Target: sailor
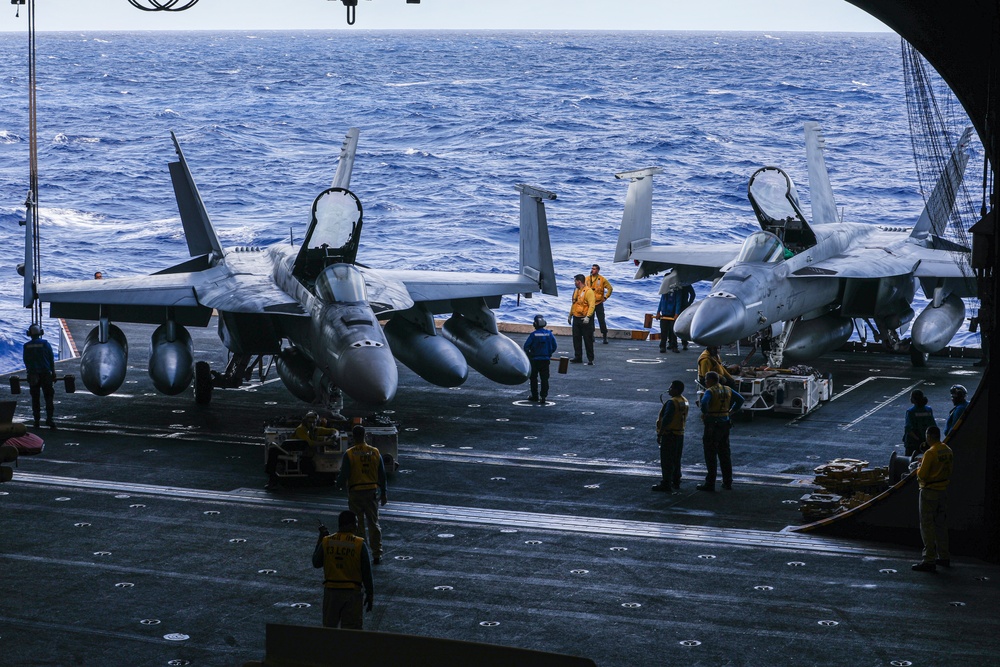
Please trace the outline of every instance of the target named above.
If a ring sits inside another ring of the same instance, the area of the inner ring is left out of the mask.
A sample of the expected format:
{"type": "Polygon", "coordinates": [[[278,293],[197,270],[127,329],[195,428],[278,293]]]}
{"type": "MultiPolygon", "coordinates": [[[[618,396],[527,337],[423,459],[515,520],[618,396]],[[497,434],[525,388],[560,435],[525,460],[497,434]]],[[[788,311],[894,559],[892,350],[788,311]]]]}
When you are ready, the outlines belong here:
{"type": "Polygon", "coordinates": [[[324,569],[323,626],[333,628],[363,629],[362,597],[362,587],[364,591],[364,609],[371,613],[373,606],[373,580],[369,552],[365,541],[356,535],[357,517],[353,511],[342,511],[338,518],[338,531],[331,536],[323,524],[319,528],[319,537],[312,557],[313,567],[324,569]]]}
{"type": "Polygon", "coordinates": [[[681,475],[681,459],[683,448],[685,425],[689,410],[688,400],[683,396],[684,386],[683,382],[674,380],[667,391],[671,398],[662,405],[656,423],[657,442],[659,443],[662,479],[660,483],[652,486],[652,490],[658,492],[675,492],[680,489],[681,475]]]}
{"type": "Polygon", "coordinates": [[[299,426],[294,430],[293,438],[305,441],[309,446],[311,451],[314,451],[317,446],[328,443],[333,436],[337,435],[337,429],[321,426],[318,414],[313,411],[307,412],[299,426]]]}
{"type": "Polygon", "coordinates": [[[595,299],[595,309],[594,313],[598,320],[603,338],[603,344],[608,344],[608,331],[606,323],[604,307],[604,302],[608,300],[613,292],[613,288],[608,280],[600,275],[600,266],[593,263],[590,273],[585,280],[585,285],[593,290],[595,299]]]}
{"type": "Polygon", "coordinates": [[[951,386],[950,391],[953,407],[949,413],[944,432],[946,439],[952,430],[959,421],[968,406],[967,395],[967,389],[962,385],[956,384],[951,386]]]}
{"type": "Polygon", "coordinates": [[[919,498],[920,531],[923,543],[922,562],[912,565],[914,571],[935,572],[937,566],[950,567],[950,557],[947,520],[947,489],[953,470],[953,452],[949,447],[940,441],[940,429],[936,426],[930,426],[925,433],[928,449],[924,452],[917,474],[920,489],[919,498]]]}
{"type": "Polygon", "coordinates": [[[43,338],[44,332],[38,323],[32,323],[26,333],[31,339],[23,345],[23,361],[27,373],[34,420],[34,427],[38,428],[40,424],[40,397],[44,396],[46,408],[46,425],[53,430],[57,428],[53,418],[54,404],[54,394],[53,385],[55,372],[53,351],[51,345],[43,338]]]}
{"type": "Polygon", "coordinates": [[[744,397],[729,387],[721,385],[718,374],[710,370],[705,377],[706,389],[701,399],[700,406],[704,428],[703,445],[707,471],[705,482],[696,486],[698,490],[714,492],[718,464],[721,468],[723,489],[731,490],[733,480],[730,445],[731,413],[738,411],[744,403],[744,397]]]}
{"type": "Polygon", "coordinates": [[[698,382],[707,387],[705,378],[709,372],[716,372],[718,379],[724,386],[735,387],[736,383],[728,368],[723,364],[720,356],[718,346],[707,346],[698,359],[698,382]]]}
{"type": "Polygon", "coordinates": [[[378,449],[365,442],[365,428],[358,424],[351,430],[354,443],[344,454],[337,484],[340,489],[347,485],[349,509],[358,516],[356,534],[364,539],[369,535],[374,564],[379,564],[383,553],[381,528],[379,522],[379,505],[387,505],[386,474],[382,458],[378,449]]]}
{"type": "Polygon", "coordinates": [[[548,322],[539,314],[534,316],[533,323],[534,331],[530,333],[524,343],[523,348],[528,356],[531,364],[529,401],[545,403],[549,388],[550,367],[551,357],[557,348],[557,343],[552,331],[545,328],[548,322]],[[539,377],[541,381],[541,391],[539,395],[539,377]]]}
{"type": "MultiPolygon", "coordinates": [[[[668,348],[675,353],[679,352],[677,337],[674,331],[674,323],[681,310],[681,291],[675,287],[661,295],[658,303],[656,315],[660,325],[660,332],[659,351],[663,354],[668,348]]],[[[685,349],[687,344],[685,341],[685,349]]]]}
{"type": "Polygon", "coordinates": [[[573,294],[570,314],[567,321],[572,325],[572,330],[574,353],[571,363],[582,363],[583,349],[587,349],[588,365],[594,365],[594,327],[593,318],[596,308],[596,299],[594,290],[586,286],[584,274],[577,274],[574,279],[576,287],[573,294]]]}
{"type": "Polygon", "coordinates": [[[910,393],[910,401],[912,405],[905,413],[903,441],[905,448],[905,456],[912,456],[923,449],[924,442],[923,438],[927,428],[936,424],[932,409],[927,405],[928,400],[922,391],[915,389],[910,393]]]}

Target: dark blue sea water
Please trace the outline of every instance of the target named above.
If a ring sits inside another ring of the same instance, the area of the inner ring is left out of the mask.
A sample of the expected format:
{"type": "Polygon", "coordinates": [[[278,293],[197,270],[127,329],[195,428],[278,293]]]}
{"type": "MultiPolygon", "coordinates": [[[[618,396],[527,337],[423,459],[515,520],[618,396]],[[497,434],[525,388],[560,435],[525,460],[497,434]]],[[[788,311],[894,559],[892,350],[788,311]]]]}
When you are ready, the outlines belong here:
{"type": "MultiPolygon", "coordinates": [[[[661,165],[654,197],[654,239],[664,242],[736,241],[757,226],[746,196],[747,179],[758,166],[775,164],[788,170],[809,202],[801,123],[816,120],[826,129],[827,161],[839,204],[848,220],[900,224],[914,223],[923,205],[911,152],[898,36],[888,34],[477,32],[312,32],[128,33],[41,33],[38,39],[38,120],[43,280],[89,278],[97,269],[112,277],[152,272],[188,257],[165,164],[174,157],[168,131],[176,131],[224,245],[269,244],[287,239],[292,228],[301,238],[313,198],[331,181],[345,129],[362,128],[352,187],[364,205],[366,224],[358,261],[378,267],[503,271],[517,268],[517,182],[557,192],[547,211],[562,296],[503,301],[500,319],[528,322],[536,311],[558,323],[567,310],[573,275],[599,262],[616,289],[607,309],[613,327],[641,327],[643,313],[655,308],[659,278],[633,281],[634,266],[611,263],[626,189],[614,172],[661,165]]],[[[0,33],[0,230],[5,276],[0,282],[0,371],[17,368],[29,312],[21,308],[21,282],[13,266],[23,259],[23,203],[28,184],[27,38],[0,33]]]]}

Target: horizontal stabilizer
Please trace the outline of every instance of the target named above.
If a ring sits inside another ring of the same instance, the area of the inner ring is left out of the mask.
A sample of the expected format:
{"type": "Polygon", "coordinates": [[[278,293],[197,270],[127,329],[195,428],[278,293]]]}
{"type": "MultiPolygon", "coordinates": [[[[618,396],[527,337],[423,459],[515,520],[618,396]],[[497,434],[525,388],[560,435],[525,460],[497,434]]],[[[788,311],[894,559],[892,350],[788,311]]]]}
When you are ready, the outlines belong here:
{"type": "Polygon", "coordinates": [[[345,136],[340,153],[337,169],[331,187],[349,189],[359,136],[359,128],[350,128],[345,136]]]}
{"type": "Polygon", "coordinates": [[[969,145],[973,127],[967,127],[961,136],[919,218],[910,236],[915,239],[924,239],[930,233],[936,236],[942,236],[946,230],[949,218],[956,202],[957,194],[963,180],[965,170],[970,154],[969,145]]]}
{"type": "Polygon", "coordinates": [[[663,172],[662,168],[653,167],[614,174],[617,179],[630,179],[615,255],[613,262],[629,261],[634,250],[649,246],[651,238],[652,198],[652,176],[663,172]]]}
{"type": "Polygon", "coordinates": [[[212,253],[219,259],[224,255],[223,250],[186,162],[175,134],[171,130],[171,135],[179,161],[168,164],[179,212],[184,229],[190,256],[195,257],[212,253]]]}

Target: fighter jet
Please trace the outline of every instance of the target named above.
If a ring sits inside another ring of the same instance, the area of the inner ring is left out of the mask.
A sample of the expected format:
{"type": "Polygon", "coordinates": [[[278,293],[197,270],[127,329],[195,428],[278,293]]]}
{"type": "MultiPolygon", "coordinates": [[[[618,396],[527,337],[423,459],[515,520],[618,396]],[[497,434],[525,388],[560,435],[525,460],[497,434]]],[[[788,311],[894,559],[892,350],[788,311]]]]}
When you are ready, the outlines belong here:
{"type": "MultiPolygon", "coordinates": [[[[332,186],[317,195],[301,246],[281,243],[266,247],[222,247],[177,140],[171,132],[178,160],[168,164],[191,259],[148,276],[40,284],[34,289],[41,302],[50,304],[50,316],[98,322],[81,348],[80,377],[92,393],[104,396],[117,390],[125,378],[129,344],[116,322],[159,324],[151,336],[148,372],[157,390],[167,395],[180,394],[194,381],[196,402],[208,404],[213,387],[237,387],[268,354],[275,360],[278,375],[291,393],[307,403],[330,403],[339,390],[366,406],[380,406],[392,400],[397,388],[396,358],[433,385],[451,387],[464,383],[470,366],[497,383],[516,384],[526,381],[531,366],[520,346],[498,332],[494,312],[504,294],[557,293],[543,200],[555,200],[555,194],[525,185],[515,186],[520,194],[520,266],[516,274],[374,269],[356,262],[363,221],[362,203],[349,187],[360,132],[354,127],[346,134],[332,186]],[[214,372],[205,361],[195,362],[191,336],[185,326],[208,326],[214,309],[218,313],[218,335],[232,357],[224,373],[214,372]],[[433,315],[450,313],[439,333],[433,315]]],[[[30,260],[30,243],[26,242],[26,262],[30,260]]]]}
{"type": "Polygon", "coordinates": [[[652,176],[663,171],[656,167],[616,174],[617,178],[630,180],[614,261],[634,260],[638,266],[636,279],[665,271],[660,292],[702,280],[714,280],[709,295],[685,310],[675,323],[675,329],[701,345],[723,345],[760,333],[771,366],[809,361],[844,344],[853,332],[855,318],[868,321],[876,335],[888,348],[900,349],[900,330],[915,317],[911,304],[918,282],[930,303],[912,323],[910,352],[913,363],[921,366],[927,355],[946,346],[965,319],[964,297],[976,296],[976,283],[968,269],[970,250],[943,237],[969,157],[970,127],[962,136],[916,224],[911,228],[840,221],[823,154],[823,140],[818,123],[806,122],[805,133],[813,222],[806,222],[792,178],[777,167],[762,167],[750,177],[748,197],[761,227],[739,244],[653,246],[651,242],[652,176]]]}

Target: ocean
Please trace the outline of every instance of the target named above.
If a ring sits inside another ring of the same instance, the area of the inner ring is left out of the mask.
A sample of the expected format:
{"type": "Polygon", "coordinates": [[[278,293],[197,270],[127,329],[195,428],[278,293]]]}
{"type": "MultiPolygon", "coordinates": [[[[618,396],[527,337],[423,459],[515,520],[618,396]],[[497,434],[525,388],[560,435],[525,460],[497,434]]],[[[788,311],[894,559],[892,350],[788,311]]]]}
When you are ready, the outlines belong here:
{"type": "MultiPolygon", "coordinates": [[[[568,312],[573,277],[598,262],[615,291],[606,308],[612,328],[641,328],[644,312],[655,310],[659,277],[634,280],[634,265],[612,261],[627,185],[612,175],[619,171],[660,165],[654,191],[654,243],[737,241],[758,227],[746,195],[748,177],[760,166],[779,165],[795,180],[808,214],[808,192],[802,124],[810,119],[823,125],[833,189],[845,220],[911,226],[924,207],[910,144],[899,37],[889,33],[515,32],[234,31],[174,33],[40,33],[36,41],[42,281],[146,274],[186,260],[187,252],[166,165],[174,156],[169,132],[176,132],[223,245],[265,245],[303,236],[313,198],[331,182],[344,132],[354,125],[362,131],[351,186],[365,208],[365,226],[357,261],[375,267],[486,271],[515,271],[518,263],[518,182],[557,192],[547,209],[560,296],[502,300],[500,320],[529,323],[536,312],[559,324],[568,312]]],[[[23,260],[24,204],[28,181],[27,37],[18,33],[0,33],[0,232],[6,276],[0,283],[0,372],[17,370],[30,312],[21,307],[22,281],[13,268],[23,260]]],[[[960,332],[954,344],[978,345],[978,335],[960,332]]],[[[981,147],[968,170],[982,169],[981,147]]],[[[695,285],[701,297],[710,285],[695,285]]]]}

